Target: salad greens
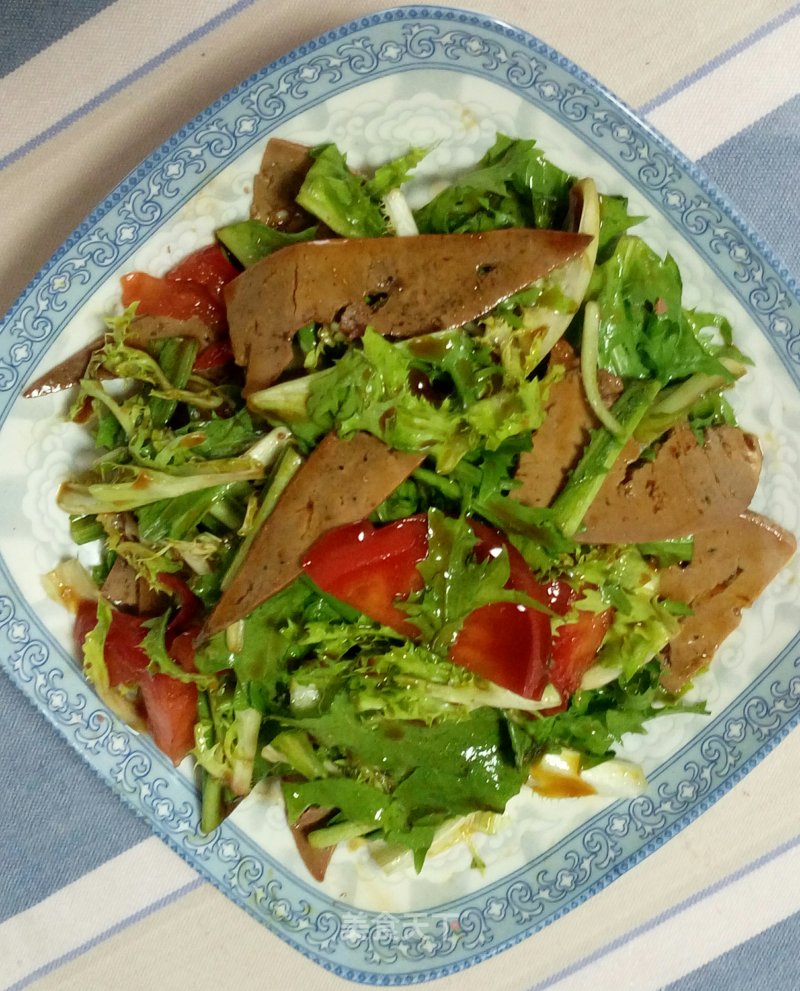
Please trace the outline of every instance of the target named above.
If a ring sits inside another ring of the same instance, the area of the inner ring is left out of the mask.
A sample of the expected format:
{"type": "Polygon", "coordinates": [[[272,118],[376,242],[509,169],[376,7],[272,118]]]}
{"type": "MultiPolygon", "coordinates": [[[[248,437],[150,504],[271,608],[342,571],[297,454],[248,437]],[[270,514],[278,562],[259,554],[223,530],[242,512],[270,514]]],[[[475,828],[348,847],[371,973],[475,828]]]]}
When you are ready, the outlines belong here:
{"type": "MultiPolygon", "coordinates": [[[[137,306],[109,320],[106,337],[80,384],[72,412],[92,429],[99,453],[88,472],[63,484],[59,497],[78,541],[102,540],[102,554],[93,574],[97,602],[83,654],[86,676],[131,719],[149,704],[160,675],[183,686],[193,707],[191,748],[202,786],[202,828],[209,831],[264,776],[280,779],[290,823],[314,806],[330,812],[309,839],[318,848],[361,837],[410,851],[419,870],[439,830],[457,817],[502,812],[543,754],[567,748],[579,751],[584,767],[612,758],[625,733],[641,733],[654,716],[702,709],[671,696],[659,685],[662,652],[677,631],[683,608],[659,595],[659,568],[692,557],[692,538],[647,545],[587,546],[574,541],[584,516],[626,442],[636,435],[644,451],[672,425],[688,420],[698,432],[734,418],[722,395],[746,366],[724,317],[684,309],[679,268],[671,257],[661,258],[631,230],[638,222],[622,197],[600,194],[588,288],[572,299],[572,282],[544,279],[506,300],[476,323],[396,343],[369,329],[357,340],[346,340],[335,325],[307,325],[296,335],[297,366],[275,385],[243,399],[241,371],[233,365],[197,370],[198,344],[179,337],[136,347],[130,338],[137,306]],[[302,574],[233,626],[207,639],[197,636],[202,621],[246,558],[251,542],[313,448],[330,432],[346,438],[364,430],[399,451],[424,452],[425,460],[371,515],[378,526],[422,514],[428,531],[418,584],[399,606],[418,634],[411,637],[364,614],[302,574]],[[553,633],[587,615],[604,620],[602,644],[570,694],[550,683],[535,697],[524,697],[452,660],[451,652],[469,616],[500,603],[541,612],[553,633]],[[593,343],[587,335],[583,379],[595,409],[599,402],[598,375],[616,375],[624,387],[550,508],[518,501],[517,466],[548,414],[549,389],[565,375],[562,361],[530,347],[545,310],[579,353],[587,305],[593,343]],[[153,600],[133,641],[146,669],[121,675],[111,651],[115,617],[133,607],[111,604],[112,571],[124,566],[153,600]],[[517,554],[542,586],[560,581],[573,598],[562,611],[511,581],[517,554]],[[473,519],[500,531],[506,544],[482,558],[473,519]],[[108,388],[107,377],[127,380],[125,390],[108,388]]],[[[335,144],[318,147],[296,200],[319,224],[291,235],[251,219],[220,229],[219,240],[243,268],[325,229],[340,237],[388,237],[403,233],[464,233],[519,226],[562,229],[575,224],[574,178],[549,161],[535,142],[500,135],[480,161],[417,211],[410,210],[401,190],[427,151],[415,148],[368,176],[355,174],[335,144]]]]}

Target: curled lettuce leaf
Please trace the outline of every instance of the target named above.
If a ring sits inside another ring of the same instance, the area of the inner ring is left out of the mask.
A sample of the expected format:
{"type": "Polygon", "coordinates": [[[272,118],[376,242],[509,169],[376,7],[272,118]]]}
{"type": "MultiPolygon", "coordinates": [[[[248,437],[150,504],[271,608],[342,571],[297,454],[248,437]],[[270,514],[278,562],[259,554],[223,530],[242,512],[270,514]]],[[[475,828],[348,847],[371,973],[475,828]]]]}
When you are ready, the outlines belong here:
{"type": "Polygon", "coordinates": [[[493,145],[471,171],[460,177],[414,214],[419,230],[425,233],[452,233],[477,232],[506,227],[535,227],[560,230],[567,212],[569,189],[573,178],[545,158],[533,140],[513,138],[500,134],[493,145]]]}
{"type": "Polygon", "coordinates": [[[310,151],[314,161],[305,178],[297,198],[299,204],[335,232],[344,237],[378,237],[392,233],[382,201],[390,191],[398,188],[407,181],[410,173],[426,154],[426,149],[414,148],[398,158],[379,167],[371,180],[351,171],[342,152],[333,144],[325,144],[310,151]]]}

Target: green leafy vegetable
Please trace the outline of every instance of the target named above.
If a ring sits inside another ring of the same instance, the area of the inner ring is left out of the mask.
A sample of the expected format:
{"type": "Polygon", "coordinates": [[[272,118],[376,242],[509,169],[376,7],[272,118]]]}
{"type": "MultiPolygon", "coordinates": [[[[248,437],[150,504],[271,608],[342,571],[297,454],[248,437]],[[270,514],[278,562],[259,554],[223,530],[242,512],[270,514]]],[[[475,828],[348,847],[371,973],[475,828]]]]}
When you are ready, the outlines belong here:
{"type": "Polygon", "coordinates": [[[569,188],[573,179],[546,159],[533,141],[498,135],[494,144],[472,170],[440,193],[430,202],[414,214],[420,231],[428,233],[452,233],[475,232],[507,227],[535,227],[557,229],[561,227],[567,211],[569,188]]]}
{"type": "Polygon", "coordinates": [[[541,388],[537,379],[509,383],[499,372],[490,349],[478,339],[461,332],[450,333],[441,349],[431,354],[412,344],[394,345],[368,327],[358,348],[352,348],[331,368],[308,377],[303,386],[277,386],[252,396],[254,407],[284,423],[307,445],[334,429],[344,437],[361,430],[371,433],[400,450],[425,450],[434,458],[439,471],[447,475],[468,452],[478,447],[494,451],[512,436],[528,434],[542,422],[541,388]]]}
{"type": "MultiPolygon", "coordinates": [[[[701,338],[698,316],[685,312],[681,305],[682,283],[677,264],[669,254],[663,260],[640,238],[627,235],[620,238],[611,256],[595,269],[587,297],[597,301],[599,314],[599,364],[623,378],[655,378],[664,385],[697,373],[719,376],[726,382],[732,381],[731,373],[720,359],[726,351],[701,338]]],[[[725,327],[720,318],[719,325],[725,327]]]]}
{"type": "Polygon", "coordinates": [[[370,832],[412,849],[419,869],[435,834],[435,827],[478,808],[501,812],[527,779],[528,770],[517,766],[510,743],[506,717],[496,709],[478,709],[461,719],[427,727],[382,720],[363,719],[343,698],[338,698],[325,715],[296,722],[341,764],[359,769],[358,780],[344,774],[283,787],[290,822],[310,805],[339,808],[341,818],[367,826],[370,832]]]}
{"type": "Polygon", "coordinates": [[[392,190],[398,188],[408,179],[409,173],[427,153],[422,149],[412,149],[401,157],[380,167],[371,180],[350,171],[345,157],[334,144],[327,144],[311,150],[314,163],[309,170],[297,197],[297,202],[338,234],[345,237],[379,237],[389,233],[382,200],[392,190]]]}

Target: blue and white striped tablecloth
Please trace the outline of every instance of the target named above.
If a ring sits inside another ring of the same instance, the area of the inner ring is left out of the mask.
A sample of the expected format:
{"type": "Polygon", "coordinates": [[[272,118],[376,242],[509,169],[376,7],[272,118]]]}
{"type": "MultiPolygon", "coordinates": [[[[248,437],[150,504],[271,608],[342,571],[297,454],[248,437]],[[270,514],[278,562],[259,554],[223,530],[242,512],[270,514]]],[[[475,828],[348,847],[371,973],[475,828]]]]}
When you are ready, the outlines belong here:
{"type": "MultiPolygon", "coordinates": [[[[56,247],[104,195],[159,142],[232,85],[309,37],[387,5],[366,0],[327,0],[307,5],[285,0],[70,0],[3,0],[0,23],[0,219],[4,248],[0,255],[0,312],[4,312],[56,247]]],[[[246,980],[284,989],[346,986],[294,952],[228,902],[171,852],[104,787],[4,676],[0,679],[0,989],[234,988],[246,980]]],[[[759,989],[794,991],[800,986],[800,798],[796,769],[800,748],[797,730],[699,820],[607,890],[537,937],[543,952],[526,943],[436,986],[524,991],[759,989]],[[610,921],[616,899],[634,899],[651,892],[638,926],[616,927],[610,921]]],[[[800,275],[800,6],[781,0],[679,0],[657,5],[641,0],[484,1],[460,5],[515,23],[569,56],[632,106],[704,170],[786,264],[790,281],[800,275]]]]}

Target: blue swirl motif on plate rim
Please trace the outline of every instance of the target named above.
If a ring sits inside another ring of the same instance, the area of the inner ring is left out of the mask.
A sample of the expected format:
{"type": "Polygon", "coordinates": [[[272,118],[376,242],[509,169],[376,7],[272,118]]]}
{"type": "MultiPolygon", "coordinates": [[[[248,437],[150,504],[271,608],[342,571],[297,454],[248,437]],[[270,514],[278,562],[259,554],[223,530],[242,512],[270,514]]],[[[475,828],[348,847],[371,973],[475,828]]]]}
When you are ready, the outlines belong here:
{"type": "MultiPolygon", "coordinates": [[[[148,741],[112,719],[75,668],[31,614],[3,568],[6,591],[0,594],[0,633],[4,666],[15,682],[122,798],[199,871],[290,944],[339,976],[377,984],[405,984],[459,970],[528,935],[585,899],[665,841],[745,773],[797,720],[800,713],[797,636],[749,689],[653,775],[645,796],[611,806],[521,870],[469,896],[431,911],[424,925],[420,914],[387,916],[341,906],[289,874],[229,822],[208,838],[197,835],[198,810],[194,789],[148,741]]],[[[236,88],[179,131],[118,186],[50,260],[7,315],[0,334],[0,386],[3,423],[31,364],[40,357],[90,293],[208,180],[233,159],[298,112],[369,80],[419,67],[456,70],[498,82],[563,123],[627,176],[704,258],[760,325],[795,382],[800,381],[800,338],[796,290],[765,249],[698,172],[580,70],[534,38],[474,14],[442,8],[405,8],[367,17],[304,45],[236,88]]]]}

